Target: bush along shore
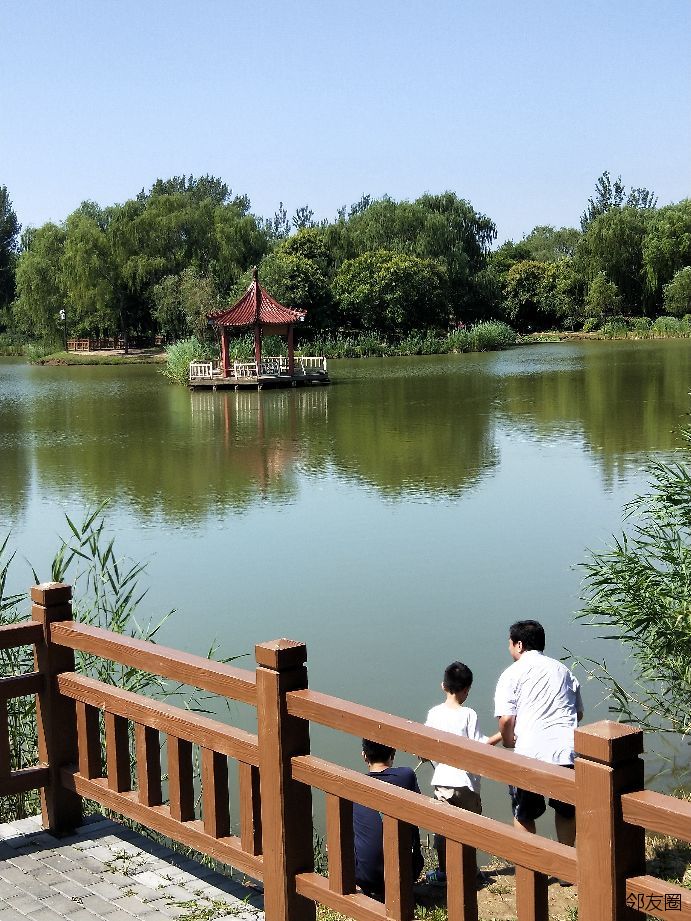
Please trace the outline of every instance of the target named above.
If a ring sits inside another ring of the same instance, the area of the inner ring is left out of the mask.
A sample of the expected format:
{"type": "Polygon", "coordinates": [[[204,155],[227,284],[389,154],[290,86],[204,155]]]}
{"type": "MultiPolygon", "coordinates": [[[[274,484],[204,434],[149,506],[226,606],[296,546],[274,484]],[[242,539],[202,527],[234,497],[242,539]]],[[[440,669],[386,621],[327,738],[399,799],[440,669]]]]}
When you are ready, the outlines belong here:
{"type": "MultiPolygon", "coordinates": [[[[410,333],[402,339],[391,341],[376,333],[316,336],[308,341],[303,341],[296,351],[296,355],[322,355],[328,359],[345,359],[443,354],[500,350],[515,344],[517,340],[516,332],[504,322],[490,321],[442,334],[429,330],[410,333]]],[[[184,384],[188,382],[188,369],[191,361],[210,361],[218,358],[218,348],[215,342],[208,342],[190,336],[169,346],[166,353],[167,362],[163,372],[173,382],[184,384]]],[[[229,356],[231,361],[250,361],[254,355],[253,339],[251,333],[229,341],[229,356]]],[[[263,353],[267,355],[286,355],[286,341],[279,337],[266,337],[263,342],[263,353]]]]}

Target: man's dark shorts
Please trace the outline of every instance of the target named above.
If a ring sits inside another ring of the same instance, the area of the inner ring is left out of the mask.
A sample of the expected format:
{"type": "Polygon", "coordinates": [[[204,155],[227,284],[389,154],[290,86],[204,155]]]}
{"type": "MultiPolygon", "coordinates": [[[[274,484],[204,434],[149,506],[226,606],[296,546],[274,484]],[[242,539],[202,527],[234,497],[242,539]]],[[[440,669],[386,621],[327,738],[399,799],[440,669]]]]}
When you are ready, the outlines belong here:
{"type": "MultiPolygon", "coordinates": [[[[545,800],[543,796],[533,792],[510,786],[509,789],[514,817],[520,822],[533,821],[543,815],[546,810],[545,800]]],[[[557,814],[564,818],[569,819],[575,817],[575,806],[550,798],[548,802],[557,814]]],[[[574,765],[562,765],[572,769],[574,765]]]]}

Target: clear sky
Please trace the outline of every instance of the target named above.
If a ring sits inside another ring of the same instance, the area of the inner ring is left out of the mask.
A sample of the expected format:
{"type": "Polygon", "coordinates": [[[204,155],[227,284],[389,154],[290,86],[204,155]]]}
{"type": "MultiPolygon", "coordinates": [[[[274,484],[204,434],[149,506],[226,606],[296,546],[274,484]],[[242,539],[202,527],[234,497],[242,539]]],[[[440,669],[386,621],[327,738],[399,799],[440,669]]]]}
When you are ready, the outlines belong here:
{"type": "Polygon", "coordinates": [[[496,221],[500,239],[518,239],[539,223],[576,226],[597,178],[605,168],[629,185],[654,189],[661,204],[691,196],[691,0],[298,0],[4,0],[0,5],[2,95],[0,99],[0,175],[23,226],[63,220],[84,198],[106,205],[128,199],[160,177],[210,173],[224,178],[235,192],[249,194],[254,212],[270,218],[282,199],[289,211],[308,203],[318,218],[333,218],[339,206],[358,200],[363,193],[411,199],[426,191],[453,190],[496,221]]]}

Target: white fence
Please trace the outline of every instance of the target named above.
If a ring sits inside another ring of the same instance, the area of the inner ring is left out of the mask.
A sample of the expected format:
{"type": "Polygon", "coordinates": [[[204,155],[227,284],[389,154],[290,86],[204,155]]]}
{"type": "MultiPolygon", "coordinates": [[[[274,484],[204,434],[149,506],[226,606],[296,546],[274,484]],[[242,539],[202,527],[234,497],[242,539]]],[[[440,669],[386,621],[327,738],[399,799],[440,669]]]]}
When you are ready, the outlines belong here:
{"type": "MultiPolygon", "coordinates": [[[[256,361],[241,362],[235,361],[232,367],[232,377],[237,379],[246,378],[254,378],[265,375],[281,376],[289,374],[289,365],[287,356],[267,356],[262,359],[260,366],[260,374],[258,375],[256,361]]],[[[327,369],[326,358],[322,356],[295,356],[294,363],[294,376],[319,373],[326,374],[327,369]]],[[[189,381],[211,380],[220,377],[222,373],[217,361],[192,361],[189,366],[189,381]]]]}

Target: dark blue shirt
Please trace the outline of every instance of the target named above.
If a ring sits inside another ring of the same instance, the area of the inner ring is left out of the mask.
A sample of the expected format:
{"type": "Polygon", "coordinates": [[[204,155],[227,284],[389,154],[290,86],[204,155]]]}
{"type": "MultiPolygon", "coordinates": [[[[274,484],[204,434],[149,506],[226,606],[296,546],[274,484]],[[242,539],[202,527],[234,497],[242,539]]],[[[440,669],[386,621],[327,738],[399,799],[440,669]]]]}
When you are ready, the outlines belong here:
{"type": "MultiPolygon", "coordinates": [[[[356,881],[366,894],[383,894],[384,888],[383,823],[381,814],[374,809],[355,803],[353,807],[353,817],[356,872],[356,881]]],[[[419,793],[420,792],[415,774],[410,767],[392,767],[380,772],[370,773],[370,777],[419,793]]],[[[411,854],[413,878],[417,879],[423,867],[423,859],[421,851],[419,829],[413,826],[413,844],[411,854]]]]}

